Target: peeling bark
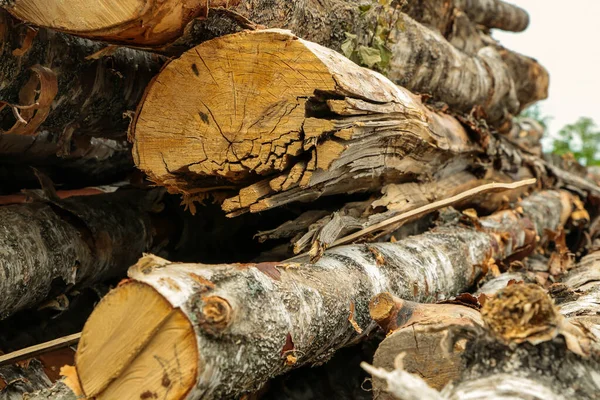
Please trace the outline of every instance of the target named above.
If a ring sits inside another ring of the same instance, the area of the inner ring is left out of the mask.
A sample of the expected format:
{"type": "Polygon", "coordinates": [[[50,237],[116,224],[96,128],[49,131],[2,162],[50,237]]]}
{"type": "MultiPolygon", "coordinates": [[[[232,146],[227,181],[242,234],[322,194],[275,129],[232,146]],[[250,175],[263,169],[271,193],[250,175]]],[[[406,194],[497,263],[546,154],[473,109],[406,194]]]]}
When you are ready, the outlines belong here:
{"type": "MultiPolygon", "coordinates": [[[[290,238],[294,255],[309,250],[313,256],[332,245],[336,240],[349,234],[375,225],[393,217],[480,186],[493,182],[506,182],[516,179],[520,180],[532,177],[527,170],[522,170],[518,175],[509,177],[489,170],[486,177],[482,179],[470,172],[460,171],[447,176],[446,171],[440,171],[442,176],[433,181],[420,183],[413,182],[387,185],[381,189],[382,194],[362,202],[352,202],[333,212],[314,210],[308,211],[274,229],[257,233],[259,241],[286,238],[290,238]]],[[[504,207],[526,194],[528,188],[525,186],[518,189],[502,191],[498,193],[482,193],[470,199],[454,204],[455,209],[474,207],[486,215],[504,207]]],[[[393,224],[369,235],[371,237],[388,237],[406,222],[393,224]]],[[[429,212],[437,211],[433,208],[429,212]]]]}
{"type": "Polygon", "coordinates": [[[120,48],[106,54],[98,54],[105,47],[101,44],[40,28],[32,28],[15,20],[5,10],[0,10],[0,37],[2,44],[0,52],[0,128],[3,133],[31,135],[47,131],[55,143],[60,142],[68,155],[71,139],[82,135],[124,138],[129,121],[122,114],[134,110],[142,96],[144,88],[159,69],[162,62],[157,56],[135,50],[120,48]],[[21,120],[15,118],[18,112],[21,120]]]}
{"type": "Polygon", "coordinates": [[[368,314],[368,303],[372,296],[383,291],[414,301],[431,301],[460,293],[473,284],[489,260],[524,257],[545,229],[556,229],[565,208],[571,208],[568,193],[542,192],[522,201],[523,216],[513,211],[503,211],[481,220],[478,227],[447,226],[394,243],[379,243],[341,247],[327,251],[317,263],[271,263],[236,265],[175,264],[149,255],[128,271],[132,282],[121,286],[101,302],[86,324],[75,363],[86,395],[109,398],[119,387],[137,398],[136,390],[144,390],[147,383],[157,395],[172,399],[169,389],[148,381],[136,388],[126,384],[131,373],[137,375],[137,364],[150,377],[162,374],[160,365],[147,364],[143,361],[160,355],[170,378],[181,376],[191,384],[187,398],[223,398],[256,389],[268,379],[301,365],[325,363],[337,349],[355,342],[370,332],[375,327],[368,314]],[[177,353],[161,343],[162,330],[145,321],[144,335],[127,329],[132,304],[154,302],[163,303],[166,299],[171,306],[160,312],[170,321],[178,320],[185,314],[185,322],[166,322],[166,329],[186,343],[192,330],[198,354],[195,369],[190,364],[184,369],[177,368],[177,353]],[[119,335],[121,345],[139,348],[140,334],[153,350],[141,350],[124,358],[111,349],[107,339],[119,335]],[[111,333],[96,329],[95,324],[107,325],[106,318],[110,318],[111,333]],[[95,366],[106,365],[104,357],[115,358],[110,371],[95,366]]]}

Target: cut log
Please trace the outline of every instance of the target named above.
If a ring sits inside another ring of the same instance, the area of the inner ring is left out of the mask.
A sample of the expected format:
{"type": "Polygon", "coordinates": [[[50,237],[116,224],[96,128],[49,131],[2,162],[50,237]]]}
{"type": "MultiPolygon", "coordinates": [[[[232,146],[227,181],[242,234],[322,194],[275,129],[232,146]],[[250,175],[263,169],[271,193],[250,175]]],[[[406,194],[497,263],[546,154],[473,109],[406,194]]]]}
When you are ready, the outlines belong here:
{"type": "Polygon", "coordinates": [[[546,293],[536,285],[512,285],[498,293],[497,297],[487,301],[482,310],[485,328],[471,329],[466,350],[463,354],[467,367],[458,381],[448,386],[440,393],[427,386],[422,379],[404,371],[401,361],[393,373],[363,364],[368,371],[387,382],[387,390],[397,399],[414,399],[419,392],[429,393],[431,399],[441,400],[445,399],[454,400],[465,399],[498,399],[502,398],[537,399],[559,399],[572,398],[595,399],[600,386],[595,378],[600,359],[596,349],[590,347],[590,338],[586,331],[568,322],[559,313],[546,293]]]}
{"type": "Polygon", "coordinates": [[[340,247],[329,250],[314,265],[302,260],[298,263],[231,264],[227,265],[177,264],[149,255],[128,271],[132,282],[121,285],[103,299],[86,324],[76,358],[77,371],[86,397],[113,398],[116,393],[127,398],[138,398],[147,391],[161,398],[171,399],[224,398],[255,390],[270,378],[301,365],[321,363],[329,359],[335,350],[361,339],[375,327],[367,311],[370,297],[383,291],[414,301],[429,301],[455,295],[472,285],[490,260],[524,257],[535,246],[536,238],[561,224],[561,215],[570,215],[570,196],[565,192],[541,192],[521,202],[522,214],[507,210],[482,219],[477,227],[448,226],[394,243],[380,243],[340,247]],[[140,384],[131,385],[132,379],[140,384]]]}
{"type": "Polygon", "coordinates": [[[465,169],[474,155],[483,153],[482,147],[473,140],[455,118],[427,109],[415,96],[374,72],[357,66],[339,54],[281,31],[254,31],[228,36],[204,43],[168,65],[150,87],[134,121],[134,155],[136,163],[152,180],[174,192],[183,193],[188,201],[214,187],[223,187],[223,178],[239,186],[253,182],[223,204],[225,210],[232,213],[264,210],[294,201],[308,201],[323,195],[374,190],[389,182],[423,180],[430,175],[465,169]],[[192,82],[204,90],[182,92],[192,82]],[[279,171],[283,172],[266,180],[259,180],[260,176],[273,174],[279,171]]]}
{"type": "Polygon", "coordinates": [[[34,135],[42,131],[47,131],[68,150],[72,137],[83,135],[110,137],[125,137],[129,120],[122,114],[134,110],[143,93],[145,86],[160,68],[162,62],[157,56],[134,50],[122,48],[102,52],[104,45],[41,28],[32,28],[15,20],[5,10],[0,10],[0,40],[3,45],[0,49],[0,128],[2,133],[34,135]]]}
{"type": "MultiPolygon", "coordinates": [[[[600,256],[597,252],[584,258],[578,266],[566,276],[562,283],[570,293],[568,300],[562,300],[557,309],[540,288],[533,285],[514,285],[501,289],[495,297],[485,303],[482,311],[487,331],[468,336],[469,342],[456,374],[462,376],[453,384],[447,387],[438,395],[440,399],[462,399],[466,395],[474,399],[501,398],[509,393],[516,398],[546,399],[581,398],[595,398],[600,387],[593,377],[600,361],[600,319],[598,315],[600,300],[600,256]],[[562,371],[566,363],[571,370],[580,371],[574,374],[562,371]]],[[[404,389],[410,392],[416,378],[398,370],[390,373],[385,368],[372,370],[374,376],[380,377],[377,383],[379,388],[386,387],[398,399],[410,399],[404,389]]],[[[418,304],[417,308],[428,307],[439,307],[439,313],[444,314],[443,305],[427,306],[418,304]]],[[[449,333],[460,329],[455,327],[446,329],[449,333]]],[[[407,371],[411,366],[410,362],[401,368],[407,371]]],[[[433,337],[441,332],[433,331],[428,334],[433,337]]],[[[399,354],[392,351],[387,348],[387,354],[399,354]]]]}
{"type": "MultiPolygon", "coordinates": [[[[462,305],[454,304],[422,304],[401,300],[388,293],[384,293],[373,298],[370,304],[370,315],[387,334],[385,339],[380,344],[373,358],[373,366],[389,370],[394,369],[396,357],[403,352],[404,369],[408,372],[418,374],[427,384],[436,389],[440,390],[449,382],[459,377],[465,365],[461,357],[465,342],[456,343],[453,352],[443,352],[441,345],[449,328],[458,325],[462,326],[483,325],[479,310],[462,305]]],[[[375,399],[388,400],[393,398],[385,392],[386,382],[376,378],[373,381],[373,395],[375,399]]]]}
{"type": "MultiPolygon", "coordinates": [[[[244,18],[251,18],[262,13],[267,14],[256,22],[266,25],[267,20],[273,22],[272,27],[286,27],[279,24],[282,18],[280,11],[287,11],[293,16],[293,8],[303,9],[306,18],[311,16],[318,21],[328,17],[327,11],[341,8],[347,12],[353,5],[357,10],[359,3],[355,0],[345,7],[343,1],[331,0],[319,4],[295,2],[285,8],[283,2],[256,2],[235,0],[231,1],[220,0],[209,2],[198,0],[170,0],[160,2],[156,0],[128,0],[117,3],[104,0],[100,2],[69,0],[49,4],[41,0],[0,0],[0,6],[5,8],[16,17],[31,24],[99,40],[140,46],[153,47],[167,44],[180,36],[188,23],[196,18],[205,19],[209,14],[209,9],[227,8],[244,18]]],[[[528,26],[528,15],[524,10],[499,0],[455,0],[452,5],[466,11],[473,21],[487,27],[515,31],[522,31],[528,26]]],[[[421,1],[409,1],[410,10],[418,10],[424,8],[421,1]]],[[[449,9],[447,5],[428,1],[426,6],[449,9]]],[[[325,23],[314,26],[314,30],[330,29],[325,23]]],[[[337,35],[343,34],[344,30],[340,30],[337,35]]],[[[312,22],[309,18],[306,23],[312,22]]]]}
{"type": "Polygon", "coordinates": [[[230,1],[220,0],[208,2],[204,0],[125,0],[117,2],[108,0],[92,1],[69,0],[48,2],[44,0],[0,0],[0,6],[5,8],[17,18],[32,24],[86,37],[110,42],[146,46],[154,46],[167,43],[178,37],[193,18],[207,16],[209,5],[214,8],[239,3],[239,0],[230,1]]]}

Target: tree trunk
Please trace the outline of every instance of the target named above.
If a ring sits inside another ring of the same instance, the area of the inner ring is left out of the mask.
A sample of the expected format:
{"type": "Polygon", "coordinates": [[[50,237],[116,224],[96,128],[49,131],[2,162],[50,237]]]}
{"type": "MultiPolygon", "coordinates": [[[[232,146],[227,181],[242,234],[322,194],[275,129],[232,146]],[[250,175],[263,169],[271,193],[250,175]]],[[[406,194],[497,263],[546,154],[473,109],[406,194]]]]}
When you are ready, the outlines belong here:
{"type": "Polygon", "coordinates": [[[280,31],[260,31],[240,33],[204,43],[168,65],[150,87],[134,122],[134,156],[136,163],[152,180],[174,192],[183,193],[187,202],[204,197],[209,188],[241,188],[238,196],[225,200],[223,210],[236,214],[248,211],[261,211],[295,201],[309,201],[324,195],[375,190],[389,182],[416,181],[467,169],[475,154],[483,154],[483,149],[453,117],[427,109],[415,96],[372,71],[359,67],[335,52],[280,31]],[[189,91],[181,97],[183,87],[189,88],[191,82],[204,89],[189,91]],[[233,108],[224,108],[224,104],[234,104],[233,108]],[[268,179],[260,180],[263,175],[272,175],[268,179]]]}
{"type": "Polygon", "coordinates": [[[101,44],[40,28],[32,28],[15,20],[5,10],[0,10],[0,39],[3,45],[0,51],[0,127],[3,133],[33,135],[47,130],[56,143],[60,141],[67,151],[72,137],[84,135],[111,137],[125,137],[129,120],[123,114],[134,110],[147,84],[160,68],[162,62],[157,56],[134,50],[123,48],[107,49],[101,44]]]}
{"type": "Polygon", "coordinates": [[[167,399],[225,398],[256,389],[270,378],[304,364],[317,364],[327,361],[335,350],[359,340],[375,327],[367,312],[370,297],[383,291],[414,301],[430,301],[458,294],[471,286],[491,259],[522,258],[535,247],[536,237],[561,225],[560,216],[570,214],[571,196],[564,192],[542,192],[521,202],[522,214],[506,210],[480,220],[477,227],[448,226],[394,243],[379,243],[341,247],[327,251],[316,263],[275,263],[223,265],[175,264],[153,256],[144,257],[129,273],[132,281],[122,285],[103,300],[86,323],[76,360],[79,378],[86,395],[109,399],[116,393],[135,399],[145,392],[167,399]],[[140,385],[129,385],[130,379],[142,379],[140,385]],[[110,329],[99,329],[99,324],[110,329]]]}

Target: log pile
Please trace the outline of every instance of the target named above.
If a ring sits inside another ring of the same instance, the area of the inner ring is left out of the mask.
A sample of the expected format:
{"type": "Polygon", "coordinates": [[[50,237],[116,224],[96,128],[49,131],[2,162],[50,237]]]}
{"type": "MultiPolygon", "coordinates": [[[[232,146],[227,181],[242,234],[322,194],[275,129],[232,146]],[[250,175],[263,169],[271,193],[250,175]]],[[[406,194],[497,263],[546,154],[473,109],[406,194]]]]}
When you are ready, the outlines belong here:
{"type": "Polygon", "coordinates": [[[526,10],[500,0],[331,0],[309,1],[257,0],[214,1],[180,0],[0,0],[0,248],[4,256],[0,263],[0,399],[58,399],[351,399],[572,398],[596,398],[600,352],[598,289],[600,261],[600,189],[593,170],[542,153],[543,126],[519,115],[526,107],[548,96],[549,74],[538,61],[507,49],[491,37],[491,30],[524,31],[530,21],[526,10]]]}

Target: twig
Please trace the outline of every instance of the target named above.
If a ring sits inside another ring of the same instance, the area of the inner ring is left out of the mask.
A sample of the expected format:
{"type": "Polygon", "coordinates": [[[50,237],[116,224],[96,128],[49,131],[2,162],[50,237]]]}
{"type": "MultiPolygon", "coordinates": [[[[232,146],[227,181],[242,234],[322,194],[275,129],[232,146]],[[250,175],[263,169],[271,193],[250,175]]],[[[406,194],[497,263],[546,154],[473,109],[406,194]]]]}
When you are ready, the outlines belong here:
{"type": "Polygon", "coordinates": [[[72,345],[78,343],[81,337],[81,332],[66,336],[47,342],[29,347],[7,354],[0,356],[0,366],[8,365],[20,361],[35,357],[35,356],[59,349],[71,346],[72,345]]]}

